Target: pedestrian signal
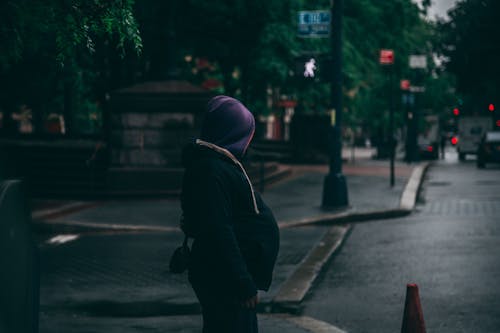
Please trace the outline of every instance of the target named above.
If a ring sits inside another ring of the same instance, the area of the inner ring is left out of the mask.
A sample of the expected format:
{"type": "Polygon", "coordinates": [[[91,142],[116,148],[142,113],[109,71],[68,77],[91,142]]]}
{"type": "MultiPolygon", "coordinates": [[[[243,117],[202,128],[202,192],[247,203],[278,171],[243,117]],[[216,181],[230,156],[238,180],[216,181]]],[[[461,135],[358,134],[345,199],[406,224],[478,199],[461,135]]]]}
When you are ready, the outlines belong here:
{"type": "Polygon", "coordinates": [[[330,55],[318,54],[307,54],[295,58],[294,70],[292,71],[294,76],[302,81],[307,82],[331,82],[332,63],[330,55]]]}
{"type": "Polygon", "coordinates": [[[315,75],[315,70],[317,69],[316,64],[316,60],[313,58],[309,59],[305,64],[304,67],[304,71],[303,73],[304,77],[309,77],[313,78],[315,75]]]}

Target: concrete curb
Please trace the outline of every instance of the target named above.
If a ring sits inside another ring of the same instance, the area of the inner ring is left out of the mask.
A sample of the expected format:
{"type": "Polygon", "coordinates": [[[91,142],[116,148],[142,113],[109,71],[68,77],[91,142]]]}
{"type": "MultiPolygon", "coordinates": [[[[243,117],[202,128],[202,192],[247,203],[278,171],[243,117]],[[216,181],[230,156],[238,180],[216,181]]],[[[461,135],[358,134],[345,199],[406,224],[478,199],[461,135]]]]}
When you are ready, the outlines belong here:
{"type": "Polygon", "coordinates": [[[293,323],[299,327],[312,333],[346,333],[346,332],[328,323],[310,317],[304,316],[284,316],[283,319],[293,323]]]}
{"type": "Polygon", "coordinates": [[[329,225],[368,221],[382,219],[402,217],[410,214],[415,207],[419,191],[426,172],[430,164],[428,163],[424,163],[414,168],[410,177],[406,184],[401,196],[399,208],[391,209],[376,210],[363,212],[344,211],[336,213],[324,214],[319,215],[302,219],[279,223],[280,228],[298,227],[308,225],[329,225]]]}
{"type": "Polygon", "coordinates": [[[329,259],[338,252],[352,228],[351,225],[338,225],[353,222],[360,222],[364,221],[400,217],[408,215],[412,212],[416,204],[417,197],[426,172],[430,163],[425,163],[415,167],[406,185],[401,197],[399,209],[392,209],[359,213],[342,212],[335,214],[324,215],[318,218],[309,218],[292,222],[280,224],[280,228],[289,227],[295,227],[307,225],[335,225],[329,229],[318,244],[314,247],[300,264],[291,276],[283,283],[280,290],[273,300],[273,311],[299,312],[301,304],[316,279],[329,259]]]}
{"type": "Polygon", "coordinates": [[[280,289],[272,301],[273,305],[273,311],[280,312],[284,310],[288,312],[295,312],[309,290],[324,266],[332,256],[340,248],[348,233],[351,229],[350,225],[334,226],[328,230],[317,245],[313,247],[306,257],[302,261],[292,275],[282,284],[280,289]]]}
{"type": "Polygon", "coordinates": [[[416,166],[413,170],[411,175],[402,194],[400,202],[400,209],[407,210],[411,212],[415,207],[419,192],[425,175],[430,165],[431,164],[427,162],[420,165],[416,166]]]}
{"type": "Polygon", "coordinates": [[[372,220],[392,218],[401,217],[409,214],[410,211],[403,209],[388,209],[384,210],[378,210],[363,212],[352,212],[348,211],[330,214],[325,214],[317,216],[289,222],[283,222],[279,223],[279,228],[288,228],[305,226],[310,225],[327,225],[342,224],[367,221],[372,220]]]}
{"type": "Polygon", "coordinates": [[[38,210],[34,211],[31,215],[33,220],[51,219],[58,218],[58,217],[74,213],[85,209],[94,207],[99,205],[101,202],[91,202],[77,201],[79,202],[74,202],[62,205],[56,208],[51,208],[38,210]]]}
{"type": "Polygon", "coordinates": [[[150,225],[133,225],[111,224],[94,223],[70,221],[51,222],[43,221],[33,221],[32,223],[37,232],[42,233],[61,233],[84,234],[102,232],[127,233],[128,232],[134,233],[149,232],[161,232],[165,233],[170,232],[181,232],[180,228],[176,227],[166,227],[150,225]]]}

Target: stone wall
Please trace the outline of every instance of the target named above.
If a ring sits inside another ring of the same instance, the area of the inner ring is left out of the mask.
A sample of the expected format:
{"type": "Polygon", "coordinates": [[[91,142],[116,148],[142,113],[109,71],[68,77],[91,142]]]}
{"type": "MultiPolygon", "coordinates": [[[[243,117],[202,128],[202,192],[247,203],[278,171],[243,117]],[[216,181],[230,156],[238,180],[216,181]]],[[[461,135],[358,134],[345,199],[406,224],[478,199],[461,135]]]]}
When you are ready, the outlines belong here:
{"type": "Polygon", "coordinates": [[[128,113],[116,114],[112,116],[112,127],[110,141],[113,148],[111,152],[111,165],[115,167],[117,166],[140,167],[176,167],[180,166],[180,160],[181,148],[193,137],[197,136],[198,132],[198,127],[195,115],[186,113],[133,113],[128,113]]]}
{"type": "Polygon", "coordinates": [[[183,171],[181,161],[182,148],[191,140],[199,135],[199,131],[206,104],[211,96],[209,92],[199,87],[194,86],[184,81],[164,81],[162,82],[148,82],[117,91],[111,94],[110,105],[110,114],[108,131],[109,135],[110,151],[109,155],[110,165],[107,177],[108,188],[112,194],[113,191],[143,194],[154,193],[167,193],[179,191],[183,171]]]}

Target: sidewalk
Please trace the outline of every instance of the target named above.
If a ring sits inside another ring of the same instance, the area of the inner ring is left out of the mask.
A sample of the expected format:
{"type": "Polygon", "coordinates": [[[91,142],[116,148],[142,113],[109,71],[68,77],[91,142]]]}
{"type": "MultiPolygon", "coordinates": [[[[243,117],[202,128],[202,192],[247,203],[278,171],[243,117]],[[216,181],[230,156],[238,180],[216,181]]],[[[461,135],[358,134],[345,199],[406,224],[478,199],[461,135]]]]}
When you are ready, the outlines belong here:
{"type": "MultiPolygon", "coordinates": [[[[67,321],[68,329],[64,332],[77,332],[80,324],[83,331],[89,331],[89,327],[96,324],[95,332],[113,331],[106,328],[109,323],[103,320],[91,321],[96,317],[149,317],[146,321],[155,327],[157,321],[165,332],[193,332],[199,330],[199,315],[189,319],[200,310],[193,292],[188,284],[186,274],[176,275],[168,273],[168,263],[171,253],[182,241],[182,234],[177,228],[180,209],[178,200],[128,200],[92,204],[81,210],[65,215],[37,222],[54,230],[73,231],[75,240],[58,245],[50,244],[46,238],[41,246],[41,332],[52,332],[50,328],[67,321]],[[170,316],[178,316],[190,324],[181,330],[177,320],[170,316]],[[76,321],[72,331],[71,318],[81,318],[76,321]]],[[[303,292],[296,303],[299,303],[314,281],[321,267],[340,246],[349,228],[344,225],[341,239],[331,239],[331,250],[318,257],[315,251],[318,247],[325,247],[325,241],[334,227],[317,225],[317,223],[334,225],[339,222],[344,223],[346,217],[362,213],[369,217],[374,212],[383,212],[399,209],[402,193],[412,173],[413,166],[396,163],[396,183],[394,189],[389,186],[387,161],[358,160],[355,164],[345,163],[344,170],[348,185],[350,207],[344,211],[325,212],[320,208],[323,180],[328,168],[324,166],[295,166],[291,177],[266,189],[262,196],[273,210],[281,227],[281,246],[273,282],[269,292],[261,294],[260,313],[279,310],[277,299],[289,300],[290,294],[286,286],[302,284],[303,292]],[[312,261],[314,267],[309,275],[297,277],[297,273],[305,266],[309,267],[312,261]]],[[[290,332],[304,332],[309,331],[279,316],[270,315],[262,317],[263,332],[283,331],[290,332]]],[[[148,328],[138,329],[146,319],[139,318],[135,326],[134,319],[129,319],[131,327],[122,332],[149,332],[148,328]]]]}
{"type": "MultiPolygon", "coordinates": [[[[137,318],[115,318],[92,317],[82,314],[58,314],[42,314],[41,321],[40,333],[69,332],[80,332],[131,333],[162,333],[166,332],[171,333],[186,333],[201,332],[202,322],[201,315],[167,316],[161,316],[137,318]],[[53,325],[46,325],[49,321],[53,325]]],[[[277,314],[267,315],[258,315],[259,332],[264,333],[309,333],[313,332],[322,333],[346,333],[333,326],[309,317],[299,317],[277,314]]]]}
{"type": "MultiPolygon", "coordinates": [[[[179,201],[170,199],[146,200],[137,199],[90,203],[82,203],[84,209],[62,216],[57,216],[44,221],[57,226],[67,226],[67,230],[91,230],[101,228],[106,229],[138,231],[173,231],[177,230],[181,213],[179,201]]],[[[353,164],[345,164],[344,171],[347,181],[350,207],[349,212],[369,212],[375,210],[394,209],[398,207],[401,194],[413,168],[407,164],[397,163],[395,170],[396,180],[394,188],[389,187],[389,167],[386,161],[361,160],[353,164]]],[[[272,209],[279,223],[284,224],[307,218],[315,219],[333,213],[320,209],[324,178],[329,169],[325,166],[295,166],[291,176],[277,184],[272,186],[264,191],[263,198],[272,209]]],[[[35,213],[35,220],[44,218],[35,213]]],[[[68,204],[72,210],[75,202],[68,204]]]]}

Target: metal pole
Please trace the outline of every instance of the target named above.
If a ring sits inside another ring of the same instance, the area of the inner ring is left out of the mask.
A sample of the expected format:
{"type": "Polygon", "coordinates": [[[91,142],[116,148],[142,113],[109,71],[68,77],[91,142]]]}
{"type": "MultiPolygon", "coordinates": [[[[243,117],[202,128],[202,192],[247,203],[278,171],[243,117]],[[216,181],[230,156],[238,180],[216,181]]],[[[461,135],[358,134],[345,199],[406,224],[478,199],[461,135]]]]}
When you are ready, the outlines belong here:
{"type": "Polygon", "coordinates": [[[393,187],[395,183],[394,170],[394,165],[395,153],[396,143],[394,133],[394,111],[393,84],[394,70],[392,64],[389,69],[390,71],[390,85],[389,89],[390,107],[390,130],[389,128],[390,136],[390,186],[393,187]]]}
{"type": "Polygon", "coordinates": [[[265,188],[265,170],[264,157],[262,154],[260,157],[260,180],[259,187],[260,193],[263,193],[265,188]]]}
{"type": "Polygon", "coordinates": [[[412,98],[409,91],[407,92],[402,93],[405,97],[406,95],[404,104],[406,123],[406,127],[405,150],[405,161],[408,163],[412,162],[413,158],[412,157],[412,150],[411,152],[412,146],[411,139],[413,130],[412,127],[412,118],[413,116],[410,105],[411,98],[412,98]]]}
{"type": "Polygon", "coordinates": [[[333,63],[331,89],[331,122],[329,130],[329,143],[330,165],[329,174],[325,177],[324,182],[322,204],[323,208],[336,208],[348,206],[348,197],[347,186],[344,175],[342,173],[342,145],[341,138],[342,116],[342,40],[341,42],[342,27],[343,0],[334,0],[331,9],[331,36],[333,63]]]}

